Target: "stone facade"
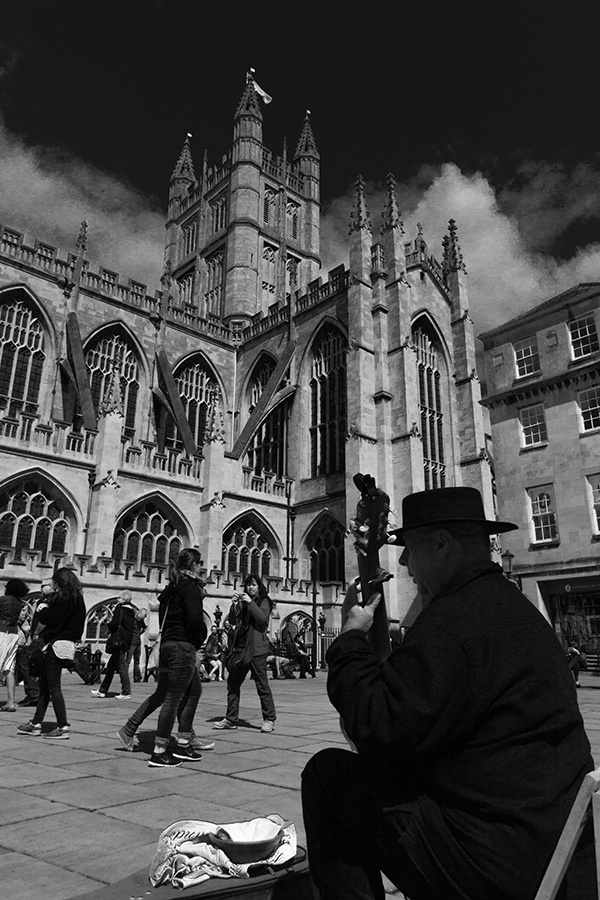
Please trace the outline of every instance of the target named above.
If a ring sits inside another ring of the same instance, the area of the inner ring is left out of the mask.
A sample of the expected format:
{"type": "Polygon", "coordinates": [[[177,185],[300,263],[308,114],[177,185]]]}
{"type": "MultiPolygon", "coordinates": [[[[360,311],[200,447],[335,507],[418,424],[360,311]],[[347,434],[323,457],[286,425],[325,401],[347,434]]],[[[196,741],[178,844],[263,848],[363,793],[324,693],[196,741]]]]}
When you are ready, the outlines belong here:
{"type": "Polygon", "coordinates": [[[500,517],[519,524],[519,530],[503,536],[503,547],[514,555],[514,571],[521,579],[524,592],[541,610],[547,613],[564,641],[573,635],[595,651],[600,650],[598,624],[600,620],[600,346],[600,284],[581,284],[483,335],[487,389],[485,403],[490,412],[500,517]]]}
{"type": "MultiPolygon", "coordinates": [[[[262,143],[262,112],[250,79],[235,114],[232,150],[197,177],[187,139],[171,178],[162,287],[151,296],[145,286],[88,263],[85,225],[74,252],[64,254],[7,226],[0,229],[0,320],[3,326],[0,365],[0,563],[5,577],[21,576],[34,588],[57,565],[73,565],[81,577],[90,614],[88,641],[103,644],[102,607],[127,586],[136,604],[150,609],[150,635],[156,632],[156,598],[166,580],[169,556],[188,544],[200,548],[208,575],[207,617],[227,610],[231,592],[248,569],[262,573],[277,604],[272,629],[277,632],[286,616],[324,614],[328,628],[339,627],[343,590],[358,568],[345,528],[359,497],[351,478],[358,471],[373,473],[397,511],[406,492],[443,485],[468,484],[481,489],[490,515],[495,514],[490,463],[486,450],[465,273],[454,222],[449,223],[441,264],[430,254],[420,227],[415,240],[406,242],[392,178],[388,178],[381,241],[374,244],[363,184],[358,179],[350,235],[350,269],[340,266],[319,278],[319,156],[308,113],[293,157],[274,157],[262,143]]],[[[412,582],[400,571],[388,591],[390,615],[397,625],[409,623],[418,607],[412,582]]],[[[396,572],[397,549],[385,547],[381,564],[396,572]]]]}

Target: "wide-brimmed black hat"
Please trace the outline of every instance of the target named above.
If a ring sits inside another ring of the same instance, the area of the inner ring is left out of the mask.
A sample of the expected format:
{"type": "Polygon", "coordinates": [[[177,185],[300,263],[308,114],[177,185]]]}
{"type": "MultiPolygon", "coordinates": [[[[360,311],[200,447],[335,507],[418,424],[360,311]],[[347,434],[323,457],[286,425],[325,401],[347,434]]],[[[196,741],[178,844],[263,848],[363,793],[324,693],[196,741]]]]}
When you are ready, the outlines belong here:
{"type": "Polygon", "coordinates": [[[482,498],[478,490],[468,487],[449,487],[417,492],[406,496],[402,503],[402,527],[388,532],[388,543],[404,544],[404,532],[421,527],[454,523],[477,523],[485,527],[489,535],[502,533],[519,528],[516,524],[486,519],[482,498]]]}

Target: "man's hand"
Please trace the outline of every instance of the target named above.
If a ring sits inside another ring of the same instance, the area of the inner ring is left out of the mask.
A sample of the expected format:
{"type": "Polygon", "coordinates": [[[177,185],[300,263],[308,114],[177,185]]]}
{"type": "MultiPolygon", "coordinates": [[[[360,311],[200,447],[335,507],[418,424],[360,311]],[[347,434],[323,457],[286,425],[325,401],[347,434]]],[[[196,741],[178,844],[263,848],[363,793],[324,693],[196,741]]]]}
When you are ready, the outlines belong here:
{"type": "Polygon", "coordinates": [[[367,634],[372,625],[375,611],[381,599],[381,593],[375,593],[371,598],[365,607],[360,606],[360,594],[355,582],[349,588],[342,607],[342,633],[351,630],[360,630],[367,634]]]}

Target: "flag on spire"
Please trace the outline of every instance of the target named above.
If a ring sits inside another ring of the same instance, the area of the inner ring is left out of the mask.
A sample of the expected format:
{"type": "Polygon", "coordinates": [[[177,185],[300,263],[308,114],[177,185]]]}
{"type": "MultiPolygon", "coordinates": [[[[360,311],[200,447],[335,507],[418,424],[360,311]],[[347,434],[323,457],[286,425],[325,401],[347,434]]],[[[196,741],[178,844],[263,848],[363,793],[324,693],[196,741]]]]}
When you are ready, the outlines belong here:
{"type": "Polygon", "coordinates": [[[272,102],[272,97],[265,91],[260,87],[254,78],[255,70],[254,68],[250,68],[247,77],[247,81],[252,81],[255,92],[259,95],[265,104],[267,105],[272,102]]]}

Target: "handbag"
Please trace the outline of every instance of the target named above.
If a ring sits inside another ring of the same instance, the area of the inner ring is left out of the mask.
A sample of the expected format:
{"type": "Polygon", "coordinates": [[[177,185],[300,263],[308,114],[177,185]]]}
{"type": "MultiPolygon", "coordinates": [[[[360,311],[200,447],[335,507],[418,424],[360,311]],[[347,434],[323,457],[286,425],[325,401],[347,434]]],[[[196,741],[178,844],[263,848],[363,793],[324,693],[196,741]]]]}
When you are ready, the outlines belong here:
{"type": "Polygon", "coordinates": [[[233,645],[226,663],[227,670],[231,673],[249,665],[253,657],[253,645],[252,634],[249,626],[240,624],[235,632],[233,640],[233,645]]]}

